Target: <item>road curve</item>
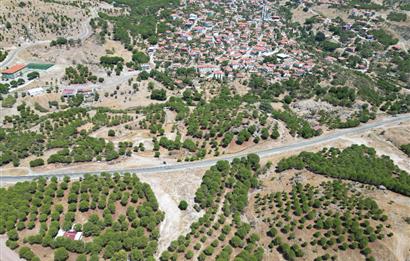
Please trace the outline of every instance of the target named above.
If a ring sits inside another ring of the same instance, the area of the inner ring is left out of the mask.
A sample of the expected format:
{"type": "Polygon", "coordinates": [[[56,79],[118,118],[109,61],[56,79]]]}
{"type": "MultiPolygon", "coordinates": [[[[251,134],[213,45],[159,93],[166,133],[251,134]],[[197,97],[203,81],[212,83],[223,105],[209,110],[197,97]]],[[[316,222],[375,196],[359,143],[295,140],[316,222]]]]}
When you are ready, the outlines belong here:
{"type": "Polygon", "coordinates": [[[244,152],[223,156],[217,158],[206,160],[184,163],[146,167],[112,170],[99,170],[84,172],[61,172],[61,171],[42,173],[38,173],[24,176],[0,176],[0,183],[6,182],[11,183],[22,181],[31,180],[40,177],[46,177],[46,178],[55,176],[58,177],[69,176],[73,178],[81,177],[86,174],[97,174],[101,172],[113,173],[117,172],[122,173],[128,172],[133,173],[139,173],[143,174],[168,172],[184,170],[198,169],[210,167],[220,160],[226,160],[230,161],[235,158],[244,156],[250,153],[255,153],[263,158],[278,154],[302,149],[342,138],[348,135],[353,135],[363,133],[372,129],[379,128],[391,124],[410,121],[410,114],[404,114],[396,117],[392,116],[365,124],[355,128],[339,130],[331,133],[310,139],[300,141],[290,144],[252,152],[244,152]]]}
{"type": "MultiPolygon", "coordinates": [[[[18,54],[22,51],[30,47],[41,45],[48,44],[52,41],[49,40],[41,40],[43,41],[28,42],[24,43],[20,46],[13,50],[9,51],[8,55],[4,61],[0,62],[0,68],[10,66],[18,54]]],[[[91,16],[85,21],[81,24],[81,29],[77,38],[78,39],[82,41],[86,40],[88,38],[92,35],[93,31],[90,25],[90,22],[92,18],[98,16],[98,14],[95,9],[91,9],[91,16]]]]}

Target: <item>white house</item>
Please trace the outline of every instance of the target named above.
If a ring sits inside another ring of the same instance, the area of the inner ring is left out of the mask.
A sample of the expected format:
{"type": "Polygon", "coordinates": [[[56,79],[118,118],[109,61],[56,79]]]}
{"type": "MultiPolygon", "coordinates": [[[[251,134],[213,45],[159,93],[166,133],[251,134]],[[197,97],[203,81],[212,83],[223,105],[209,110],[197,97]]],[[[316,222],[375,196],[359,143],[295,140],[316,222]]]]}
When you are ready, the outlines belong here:
{"type": "Polygon", "coordinates": [[[72,240],[82,240],[82,232],[77,232],[73,229],[69,230],[70,231],[65,231],[61,229],[60,228],[55,238],[62,237],[64,237],[68,238],[72,240]]]}
{"type": "Polygon", "coordinates": [[[215,71],[219,70],[217,66],[208,64],[201,64],[203,65],[198,65],[197,68],[198,73],[200,73],[202,75],[211,73],[215,71]]]}
{"type": "Polygon", "coordinates": [[[34,88],[27,91],[27,92],[29,95],[30,96],[36,96],[44,93],[44,89],[41,87],[37,87],[39,88],[34,88]]]}

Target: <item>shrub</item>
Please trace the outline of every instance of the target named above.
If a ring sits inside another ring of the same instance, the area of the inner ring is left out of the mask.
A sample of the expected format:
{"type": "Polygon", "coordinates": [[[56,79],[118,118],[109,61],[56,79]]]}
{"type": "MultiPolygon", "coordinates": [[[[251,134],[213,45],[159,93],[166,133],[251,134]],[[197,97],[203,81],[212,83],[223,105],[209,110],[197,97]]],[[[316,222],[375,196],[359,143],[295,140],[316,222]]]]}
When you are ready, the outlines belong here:
{"type": "Polygon", "coordinates": [[[111,129],[108,131],[108,136],[113,137],[115,136],[115,131],[111,129]]]}
{"type": "Polygon", "coordinates": [[[407,15],[404,13],[394,12],[390,12],[387,17],[388,20],[398,22],[406,21],[407,19],[407,15]]]}
{"type": "Polygon", "coordinates": [[[10,108],[13,107],[13,106],[16,102],[16,98],[14,96],[10,95],[6,96],[2,101],[2,107],[6,108],[10,108]]]}
{"type": "Polygon", "coordinates": [[[35,257],[34,253],[32,252],[30,248],[24,246],[19,249],[19,254],[20,258],[22,258],[29,261],[33,260],[35,257]]]}
{"type": "Polygon", "coordinates": [[[44,160],[40,158],[30,161],[30,163],[29,163],[31,168],[37,167],[39,166],[43,166],[44,164],[44,160]]]}
{"type": "Polygon", "coordinates": [[[54,261],[64,261],[68,259],[69,258],[69,254],[67,250],[63,247],[61,247],[57,249],[54,252],[54,261]]]}
{"type": "Polygon", "coordinates": [[[166,96],[166,91],[162,89],[153,89],[151,93],[150,98],[154,100],[165,101],[167,97],[166,96]]]}
{"type": "Polygon", "coordinates": [[[186,210],[188,208],[188,204],[185,200],[181,200],[178,207],[179,207],[180,210],[186,210]]]}

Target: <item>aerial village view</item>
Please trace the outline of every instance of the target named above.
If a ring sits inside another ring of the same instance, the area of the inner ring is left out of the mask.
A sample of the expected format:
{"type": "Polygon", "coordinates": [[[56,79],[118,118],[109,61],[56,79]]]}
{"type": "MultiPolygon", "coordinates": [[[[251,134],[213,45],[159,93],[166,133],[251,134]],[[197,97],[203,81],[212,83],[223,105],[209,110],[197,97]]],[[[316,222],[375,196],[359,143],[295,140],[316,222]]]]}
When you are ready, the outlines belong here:
{"type": "Polygon", "coordinates": [[[268,261],[275,260],[410,261],[410,3],[406,0],[0,0],[0,261],[87,261],[110,260],[118,261],[167,260],[268,261]]]}

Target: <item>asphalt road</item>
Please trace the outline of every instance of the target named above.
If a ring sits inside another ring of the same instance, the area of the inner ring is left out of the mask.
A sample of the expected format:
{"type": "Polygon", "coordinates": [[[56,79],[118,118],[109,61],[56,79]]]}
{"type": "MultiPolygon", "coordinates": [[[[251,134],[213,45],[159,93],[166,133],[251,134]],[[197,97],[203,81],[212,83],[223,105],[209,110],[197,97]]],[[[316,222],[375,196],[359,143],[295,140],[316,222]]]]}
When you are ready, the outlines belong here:
{"type": "MultiPolygon", "coordinates": [[[[0,183],[12,183],[20,181],[31,180],[40,177],[49,177],[56,176],[58,177],[69,176],[73,178],[77,178],[87,174],[94,174],[102,172],[115,173],[113,172],[125,173],[125,172],[146,174],[153,173],[160,173],[176,171],[207,168],[215,164],[219,160],[226,160],[230,161],[235,158],[245,156],[251,152],[242,152],[235,154],[227,155],[212,159],[192,162],[153,166],[149,167],[143,167],[127,169],[109,170],[105,170],[103,169],[90,172],[65,172],[59,171],[43,173],[39,173],[23,176],[0,176],[0,183]]],[[[338,130],[329,134],[324,135],[310,139],[300,141],[290,144],[252,152],[264,158],[274,155],[302,149],[328,142],[340,139],[348,135],[353,135],[363,133],[372,129],[379,128],[391,124],[397,124],[401,122],[406,122],[410,121],[410,114],[405,114],[403,115],[387,117],[370,123],[364,124],[358,127],[349,129],[338,130]]]]}

